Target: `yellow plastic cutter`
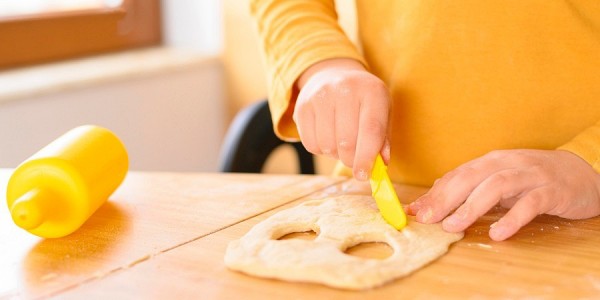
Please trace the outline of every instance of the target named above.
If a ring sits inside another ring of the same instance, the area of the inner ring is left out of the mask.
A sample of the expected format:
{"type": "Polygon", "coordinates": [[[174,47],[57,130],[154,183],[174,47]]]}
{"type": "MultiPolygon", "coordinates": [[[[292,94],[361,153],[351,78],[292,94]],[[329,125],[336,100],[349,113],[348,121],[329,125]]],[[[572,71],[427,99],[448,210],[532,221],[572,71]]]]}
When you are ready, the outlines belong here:
{"type": "Polygon", "coordinates": [[[398,230],[400,230],[406,226],[406,215],[398,198],[387,172],[387,167],[384,163],[381,155],[378,155],[375,162],[371,175],[370,182],[372,190],[372,195],[375,199],[378,207],[385,221],[398,230]]]}

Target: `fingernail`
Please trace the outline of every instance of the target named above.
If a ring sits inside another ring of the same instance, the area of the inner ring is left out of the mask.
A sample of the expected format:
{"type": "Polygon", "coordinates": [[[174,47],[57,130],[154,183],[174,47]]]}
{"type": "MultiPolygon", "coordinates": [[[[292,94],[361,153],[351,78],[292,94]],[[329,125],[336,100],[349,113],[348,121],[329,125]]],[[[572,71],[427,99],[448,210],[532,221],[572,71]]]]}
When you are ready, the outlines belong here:
{"type": "Polygon", "coordinates": [[[349,142],[346,140],[340,140],[338,143],[339,148],[344,149],[348,147],[349,146],[349,142]]]}
{"type": "Polygon", "coordinates": [[[334,151],[330,149],[326,149],[322,150],[322,153],[328,157],[335,159],[339,159],[338,158],[337,152],[334,151]]]}
{"type": "Polygon", "coordinates": [[[388,140],[386,140],[386,141],[383,148],[381,152],[382,156],[387,163],[389,163],[389,161],[391,154],[391,150],[390,145],[388,140]]]}
{"type": "Polygon", "coordinates": [[[443,225],[444,229],[452,229],[457,227],[461,221],[461,218],[458,216],[454,214],[448,217],[443,221],[443,225]],[[451,228],[448,228],[449,227],[451,228]]]}
{"type": "Polygon", "coordinates": [[[358,169],[355,173],[356,180],[357,179],[363,181],[367,180],[368,179],[367,172],[363,169],[358,169]]]}
{"type": "Polygon", "coordinates": [[[415,215],[419,211],[421,210],[423,204],[421,200],[420,202],[421,197],[411,203],[407,206],[407,210],[409,210],[411,214],[415,215]]]}
{"type": "Polygon", "coordinates": [[[417,217],[417,218],[421,220],[422,223],[429,223],[433,215],[433,212],[431,208],[429,207],[424,210],[426,211],[420,210],[417,217]]]}
{"type": "Polygon", "coordinates": [[[491,224],[489,234],[491,239],[498,241],[500,241],[506,239],[506,234],[507,230],[506,230],[505,226],[496,226],[498,225],[497,221],[496,223],[491,224]]]}

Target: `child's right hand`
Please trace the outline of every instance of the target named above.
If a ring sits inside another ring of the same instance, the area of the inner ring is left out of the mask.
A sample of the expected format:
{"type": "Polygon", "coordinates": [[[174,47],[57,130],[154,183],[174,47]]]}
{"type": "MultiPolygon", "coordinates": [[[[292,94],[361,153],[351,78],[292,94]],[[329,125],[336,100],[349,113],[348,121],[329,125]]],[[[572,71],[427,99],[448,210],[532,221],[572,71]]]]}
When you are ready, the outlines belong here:
{"type": "Polygon", "coordinates": [[[360,62],[350,59],[330,59],[318,63],[312,66],[304,72],[297,82],[297,86],[300,90],[295,106],[293,118],[296,123],[302,142],[306,149],[315,154],[323,154],[339,159],[347,166],[353,168],[354,177],[359,180],[367,180],[377,154],[381,153],[385,162],[389,162],[389,143],[386,137],[390,102],[389,92],[383,81],[367,71],[360,62]]]}

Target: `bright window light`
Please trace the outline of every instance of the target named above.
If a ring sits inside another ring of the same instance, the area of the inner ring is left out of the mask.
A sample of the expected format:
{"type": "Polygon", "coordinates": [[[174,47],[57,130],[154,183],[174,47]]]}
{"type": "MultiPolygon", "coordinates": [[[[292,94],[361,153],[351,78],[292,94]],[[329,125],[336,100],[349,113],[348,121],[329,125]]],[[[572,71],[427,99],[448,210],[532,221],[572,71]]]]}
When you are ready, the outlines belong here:
{"type": "Polygon", "coordinates": [[[120,6],[124,0],[0,0],[0,17],[10,17],[48,13],[52,13],[70,11],[86,10],[93,9],[112,8],[120,6]]]}

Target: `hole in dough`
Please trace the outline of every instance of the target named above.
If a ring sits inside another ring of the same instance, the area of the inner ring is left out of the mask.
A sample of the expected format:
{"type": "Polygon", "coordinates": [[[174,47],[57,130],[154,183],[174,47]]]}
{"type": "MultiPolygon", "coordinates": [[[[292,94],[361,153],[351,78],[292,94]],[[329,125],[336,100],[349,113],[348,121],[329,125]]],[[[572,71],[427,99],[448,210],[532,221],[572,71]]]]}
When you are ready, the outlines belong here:
{"type": "Polygon", "coordinates": [[[317,206],[322,204],[323,202],[324,201],[315,200],[311,200],[313,201],[309,201],[302,203],[302,206],[317,206]]]}
{"type": "Polygon", "coordinates": [[[317,236],[318,235],[315,231],[311,230],[307,231],[301,232],[294,232],[286,234],[278,238],[277,240],[288,240],[292,239],[309,240],[314,240],[317,236]]]}
{"type": "Polygon", "coordinates": [[[384,242],[363,242],[348,248],[344,252],[345,254],[362,258],[373,259],[378,259],[382,260],[387,258],[391,256],[394,252],[393,248],[384,242]]]}

